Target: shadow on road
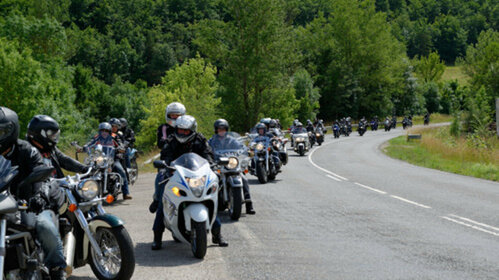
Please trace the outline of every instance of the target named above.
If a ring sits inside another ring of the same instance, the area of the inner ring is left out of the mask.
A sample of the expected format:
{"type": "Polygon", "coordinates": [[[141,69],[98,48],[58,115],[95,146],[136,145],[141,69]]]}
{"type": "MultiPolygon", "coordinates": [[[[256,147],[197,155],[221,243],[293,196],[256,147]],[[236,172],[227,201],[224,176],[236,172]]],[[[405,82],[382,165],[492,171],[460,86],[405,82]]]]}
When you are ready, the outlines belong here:
{"type": "MultiPolygon", "coordinates": [[[[276,184],[281,181],[282,181],[282,179],[276,178],[275,180],[269,181],[265,184],[261,184],[258,180],[259,179],[248,179],[248,183],[250,184],[250,193],[252,187],[263,186],[271,184],[276,184]]],[[[278,174],[277,176],[279,176],[278,174]]]]}
{"type": "MultiPolygon", "coordinates": [[[[156,251],[151,251],[151,242],[143,243],[137,243],[135,248],[136,264],[141,266],[150,267],[169,267],[190,265],[204,261],[196,258],[192,255],[189,244],[178,243],[172,240],[167,241],[163,241],[163,249],[156,251]]],[[[170,234],[169,232],[165,232],[164,235],[170,234]]]]}
{"type": "Polygon", "coordinates": [[[95,277],[79,276],[71,276],[67,279],[72,280],[93,280],[97,279],[95,277]]]}

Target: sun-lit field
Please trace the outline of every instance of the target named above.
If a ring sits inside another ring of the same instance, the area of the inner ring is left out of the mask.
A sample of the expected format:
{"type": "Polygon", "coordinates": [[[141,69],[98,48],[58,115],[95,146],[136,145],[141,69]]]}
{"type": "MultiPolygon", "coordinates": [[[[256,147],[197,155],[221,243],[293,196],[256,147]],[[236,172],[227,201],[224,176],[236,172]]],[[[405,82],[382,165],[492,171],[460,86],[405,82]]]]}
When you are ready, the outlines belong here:
{"type": "Polygon", "coordinates": [[[487,139],[468,138],[455,138],[449,135],[447,126],[442,128],[422,129],[413,129],[408,132],[412,134],[422,134],[422,139],[419,141],[412,141],[408,142],[406,136],[400,136],[389,141],[389,145],[385,148],[385,152],[390,156],[399,159],[418,165],[454,173],[476,177],[495,181],[499,181],[499,141],[497,137],[491,137],[487,139]]]}
{"type": "Polygon", "coordinates": [[[441,76],[441,81],[458,80],[458,81],[461,85],[465,85],[468,84],[470,78],[464,71],[464,70],[462,66],[446,66],[445,70],[442,77],[441,76]]]}

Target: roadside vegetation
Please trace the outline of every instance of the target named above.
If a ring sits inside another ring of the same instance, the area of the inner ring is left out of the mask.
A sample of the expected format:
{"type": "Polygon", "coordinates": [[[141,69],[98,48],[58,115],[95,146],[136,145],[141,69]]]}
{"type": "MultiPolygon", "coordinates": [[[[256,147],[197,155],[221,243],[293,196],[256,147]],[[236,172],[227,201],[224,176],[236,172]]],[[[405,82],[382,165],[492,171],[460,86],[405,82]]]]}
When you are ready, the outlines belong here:
{"type": "Polygon", "coordinates": [[[387,155],[417,165],[440,170],[495,181],[499,181],[499,142],[498,138],[494,136],[478,140],[475,136],[463,137],[455,137],[449,134],[449,127],[442,127],[438,128],[421,128],[409,130],[409,133],[418,134],[422,134],[422,139],[407,141],[407,136],[400,136],[390,140],[384,150],[387,155]]]}

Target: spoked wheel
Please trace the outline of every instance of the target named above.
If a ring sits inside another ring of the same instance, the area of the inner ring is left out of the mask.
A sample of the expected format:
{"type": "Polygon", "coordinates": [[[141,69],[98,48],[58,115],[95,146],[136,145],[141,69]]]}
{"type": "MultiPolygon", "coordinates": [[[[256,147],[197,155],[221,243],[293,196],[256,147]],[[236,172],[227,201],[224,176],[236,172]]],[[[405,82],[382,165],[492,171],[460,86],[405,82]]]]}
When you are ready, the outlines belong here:
{"type": "Polygon", "coordinates": [[[90,259],[90,265],[97,278],[102,280],[117,279],[131,279],[135,266],[135,260],[133,246],[130,236],[124,227],[121,226],[116,228],[105,228],[101,227],[96,230],[95,237],[97,242],[102,252],[102,257],[98,256],[97,254],[91,246],[90,259]]]}
{"type": "Polygon", "coordinates": [[[206,254],[207,248],[207,238],[206,223],[202,222],[197,222],[192,220],[191,223],[191,249],[193,253],[196,258],[203,259],[206,254]]]}
{"type": "Polygon", "coordinates": [[[235,189],[231,187],[229,189],[229,194],[231,198],[230,201],[229,208],[229,212],[231,219],[236,221],[240,219],[242,208],[242,193],[240,188],[235,189]]]}
{"type": "Polygon", "coordinates": [[[130,182],[132,186],[137,181],[139,172],[138,166],[136,161],[135,159],[131,161],[131,167],[129,171],[130,182]]]}

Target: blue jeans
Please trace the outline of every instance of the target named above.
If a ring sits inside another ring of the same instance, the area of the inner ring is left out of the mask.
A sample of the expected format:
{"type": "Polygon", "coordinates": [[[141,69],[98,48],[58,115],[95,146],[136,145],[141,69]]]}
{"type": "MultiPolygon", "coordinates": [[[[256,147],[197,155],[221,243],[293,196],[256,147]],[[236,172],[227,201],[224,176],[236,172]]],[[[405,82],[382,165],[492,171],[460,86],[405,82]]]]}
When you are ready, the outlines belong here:
{"type": "Polygon", "coordinates": [[[67,265],[63,254],[63,246],[61,238],[58,229],[56,225],[56,216],[54,212],[50,210],[46,210],[37,215],[36,220],[36,228],[37,236],[42,246],[45,256],[45,265],[50,269],[59,267],[64,269],[67,265]]]}
{"type": "Polygon", "coordinates": [[[126,165],[127,168],[131,168],[131,160],[130,158],[131,148],[128,147],[126,150],[125,155],[124,153],[126,165]]]}
{"type": "Polygon", "coordinates": [[[127,195],[130,193],[129,190],[128,182],[125,170],[124,170],[122,165],[120,161],[118,160],[114,162],[114,169],[115,169],[117,173],[119,173],[123,180],[123,188],[122,186],[123,195],[127,195]]]}

